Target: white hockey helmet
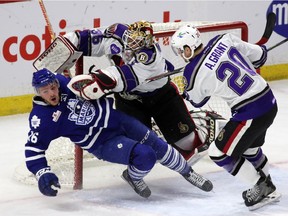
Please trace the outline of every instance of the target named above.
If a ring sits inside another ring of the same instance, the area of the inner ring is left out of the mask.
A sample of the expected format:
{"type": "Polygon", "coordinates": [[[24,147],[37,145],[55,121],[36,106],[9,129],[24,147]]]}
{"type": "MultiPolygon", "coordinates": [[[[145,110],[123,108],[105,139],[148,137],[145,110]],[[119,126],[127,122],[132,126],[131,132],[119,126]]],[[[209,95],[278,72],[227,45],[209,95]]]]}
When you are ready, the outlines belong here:
{"type": "Polygon", "coordinates": [[[171,44],[172,48],[176,55],[181,55],[185,60],[189,60],[194,54],[195,49],[199,47],[202,43],[201,39],[200,38],[200,34],[199,30],[195,27],[189,24],[188,24],[181,27],[173,34],[171,44]],[[182,54],[184,54],[184,47],[187,46],[191,49],[191,55],[188,57],[182,54]]]}

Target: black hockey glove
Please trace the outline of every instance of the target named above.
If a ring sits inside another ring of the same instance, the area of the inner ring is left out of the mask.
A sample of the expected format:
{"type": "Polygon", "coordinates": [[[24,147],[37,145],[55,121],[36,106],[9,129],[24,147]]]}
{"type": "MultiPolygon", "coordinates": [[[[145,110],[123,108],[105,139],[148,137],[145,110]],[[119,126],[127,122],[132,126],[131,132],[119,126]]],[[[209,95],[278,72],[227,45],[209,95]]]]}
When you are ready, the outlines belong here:
{"type": "Polygon", "coordinates": [[[50,167],[47,167],[40,170],[36,173],[36,177],[38,181],[38,187],[40,191],[43,195],[50,196],[56,196],[58,191],[58,190],[53,189],[52,186],[54,186],[58,188],[61,188],[58,178],[53,172],[52,174],[50,167]]]}

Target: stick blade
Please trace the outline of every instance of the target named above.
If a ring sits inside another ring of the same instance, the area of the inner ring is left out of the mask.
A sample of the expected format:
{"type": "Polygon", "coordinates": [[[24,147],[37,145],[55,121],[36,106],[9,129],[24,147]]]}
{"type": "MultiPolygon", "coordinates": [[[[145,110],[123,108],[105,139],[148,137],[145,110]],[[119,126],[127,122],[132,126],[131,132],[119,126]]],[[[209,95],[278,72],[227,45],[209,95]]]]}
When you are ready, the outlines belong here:
{"type": "Polygon", "coordinates": [[[266,43],[269,39],[271,35],[273,32],[276,22],[276,14],[272,12],[270,12],[267,16],[267,20],[265,29],[262,37],[256,44],[258,45],[262,45],[266,43]]]}

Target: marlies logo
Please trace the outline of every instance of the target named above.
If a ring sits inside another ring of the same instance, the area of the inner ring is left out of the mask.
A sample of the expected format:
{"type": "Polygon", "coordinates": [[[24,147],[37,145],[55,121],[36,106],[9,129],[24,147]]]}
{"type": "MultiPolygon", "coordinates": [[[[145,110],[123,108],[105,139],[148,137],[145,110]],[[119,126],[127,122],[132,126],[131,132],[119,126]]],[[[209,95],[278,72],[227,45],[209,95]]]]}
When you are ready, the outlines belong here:
{"type": "Polygon", "coordinates": [[[39,120],[38,116],[34,115],[31,119],[31,126],[35,129],[40,126],[40,118],[39,120]]]}
{"type": "Polygon", "coordinates": [[[78,125],[86,125],[90,123],[93,119],[95,115],[95,108],[93,104],[88,101],[75,99],[69,99],[68,103],[68,107],[72,112],[69,114],[68,119],[71,121],[76,121],[74,122],[78,125]]]}

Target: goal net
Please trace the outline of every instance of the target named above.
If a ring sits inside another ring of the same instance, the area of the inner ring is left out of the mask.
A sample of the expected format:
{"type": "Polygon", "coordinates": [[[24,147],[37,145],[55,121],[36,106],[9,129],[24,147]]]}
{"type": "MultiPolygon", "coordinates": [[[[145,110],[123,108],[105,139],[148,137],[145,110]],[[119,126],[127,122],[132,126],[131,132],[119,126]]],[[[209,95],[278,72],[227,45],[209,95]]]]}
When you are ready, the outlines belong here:
{"type": "MultiPolygon", "coordinates": [[[[91,166],[108,165],[98,160],[93,156],[76,146],[67,139],[59,138],[51,143],[47,151],[46,156],[49,164],[54,172],[59,178],[61,185],[71,187],[75,189],[81,189],[83,185],[83,168],[91,166]]],[[[201,34],[201,38],[204,45],[212,38],[217,35],[230,32],[242,38],[242,40],[247,41],[248,39],[248,26],[243,22],[184,22],[162,23],[152,23],[156,40],[159,44],[165,58],[174,64],[175,68],[179,68],[185,66],[185,62],[180,58],[174,54],[170,45],[171,35],[181,26],[187,24],[191,24],[197,27],[201,34]]],[[[75,69],[75,74],[81,74],[88,69],[91,65],[95,65],[99,68],[104,68],[111,65],[111,62],[104,56],[100,58],[90,57],[85,57],[77,62],[75,69]]],[[[229,118],[231,114],[227,104],[219,98],[211,98],[207,104],[201,109],[212,110],[220,114],[225,118],[229,118]]],[[[35,178],[27,169],[24,162],[14,171],[14,178],[24,183],[33,185],[37,183],[35,178]]],[[[171,79],[179,89],[180,93],[184,87],[182,79],[183,75],[180,73],[172,76],[171,79]]],[[[187,102],[188,109],[196,110],[187,102]]],[[[160,130],[155,125],[156,130],[160,130]]]]}

